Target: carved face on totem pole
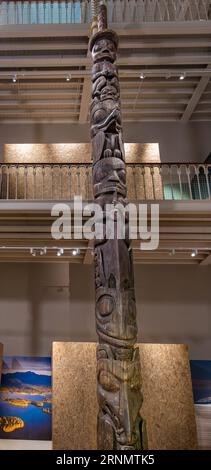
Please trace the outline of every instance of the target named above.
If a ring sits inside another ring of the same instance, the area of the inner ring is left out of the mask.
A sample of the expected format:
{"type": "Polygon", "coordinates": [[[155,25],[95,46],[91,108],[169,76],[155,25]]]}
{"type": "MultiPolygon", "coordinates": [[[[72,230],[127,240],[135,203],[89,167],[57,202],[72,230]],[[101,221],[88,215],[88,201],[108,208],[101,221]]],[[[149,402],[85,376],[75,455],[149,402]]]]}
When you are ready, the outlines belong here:
{"type": "Polygon", "coordinates": [[[115,245],[112,239],[103,244],[96,246],[95,253],[96,310],[96,324],[98,333],[102,341],[105,341],[112,345],[125,348],[133,347],[136,340],[137,333],[136,316],[136,310],[135,295],[133,283],[132,263],[128,251],[128,247],[124,240],[116,240],[115,245]]]}
{"type": "Polygon", "coordinates": [[[91,41],[91,51],[94,64],[92,78],[93,83],[92,94],[93,101],[91,107],[91,132],[93,152],[93,157],[94,163],[100,159],[112,157],[124,159],[124,149],[122,137],[121,115],[119,101],[119,87],[117,70],[113,63],[116,59],[116,50],[117,42],[116,35],[108,31],[96,34],[95,40],[91,41]]]}
{"type": "Polygon", "coordinates": [[[114,62],[116,61],[116,45],[114,41],[114,37],[113,32],[111,35],[107,30],[106,34],[102,32],[98,34],[91,51],[92,55],[93,62],[96,63],[100,61],[107,60],[113,63],[114,62]]]}
{"type": "Polygon", "coordinates": [[[102,101],[109,98],[118,101],[120,94],[118,77],[116,68],[111,62],[105,61],[102,63],[98,63],[94,65],[93,70],[93,76],[92,80],[93,80],[92,94],[93,98],[102,101]]]}
{"type": "MultiPolygon", "coordinates": [[[[140,379],[140,364],[138,351],[136,348],[132,361],[122,361],[103,358],[99,358],[97,371],[98,377],[98,388],[100,409],[102,410],[98,420],[98,426],[102,428],[105,427],[107,438],[109,447],[114,449],[112,440],[117,443],[117,449],[141,449],[141,419],[139,415],[139,411],[142,403],[142,399],[140,379]]],[[[103,447],[105,450],[105,442],[103,442],[103,447]]]]}
{"type": "Polygon", "coordinates": [[[120,347],[132,347],[135,342],[137,333],[136,318],[136,309],[133,289],[121,292],[121,297],[115,289],[109,288],[98,288],[96,295],[96,324],[98,329],[98,333],[101,338],[112,344],[117,345],[120,347]]]}
{"type": "MultiPolygon", "coordinates": [[[[112,193],[113,197],[116,195],[118,200],[118,196],[126,198],[126,174],[124,162],[120,159],[115,157],[113,158],[109,157],[98,161],[94,167],[93,172],[94,194],[95,199],[104,194],[112,193]]],[[[115,154],[115,148],[114,152],[115,154]]]]}

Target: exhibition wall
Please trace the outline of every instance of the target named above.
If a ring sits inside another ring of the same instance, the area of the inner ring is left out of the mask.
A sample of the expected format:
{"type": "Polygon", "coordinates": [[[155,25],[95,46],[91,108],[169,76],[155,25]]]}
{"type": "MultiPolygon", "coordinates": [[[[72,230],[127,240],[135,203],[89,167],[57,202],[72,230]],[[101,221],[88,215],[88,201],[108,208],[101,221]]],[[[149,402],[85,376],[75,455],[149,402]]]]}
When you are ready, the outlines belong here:
{"type": "MultiPolygon", "coordinates": [[[[197,122],[185,124],[174,122],[141,122],[139,123],[124,123],[124,136],[125,142],[131,143],[135,142],[146,143],[159,143],[161,160],[163,162],[203,162],[211,151],[210,142],[210,122],[197,122]]],[[[36,123],[26,124],[0,124],[0,161],[3,161],[4,148],[4,144],[11,143],[53,143],[90,142],[89,123],[82,125],[65,123],[57,124],[48,124],[36,123]]]]}
{"type": "MultiPolygon", "coordinates": [[[[1,322],[0,342],[4,343],[4,355],[30,355],[47,356],[51,354],[52,341],[96,341],[94,309],[94,284],[93,267],[78,264],[56,263],[28,263],[1,263],[0,268],[0,300],[1,322]]],[[[154,343],[180,343],[189,345],[191,359],[210,359],[211,303],[210,276],[210,267],[201,266],[139,266],[135,265],[135,275],[139,332],[139,341],[154,343]]]]}

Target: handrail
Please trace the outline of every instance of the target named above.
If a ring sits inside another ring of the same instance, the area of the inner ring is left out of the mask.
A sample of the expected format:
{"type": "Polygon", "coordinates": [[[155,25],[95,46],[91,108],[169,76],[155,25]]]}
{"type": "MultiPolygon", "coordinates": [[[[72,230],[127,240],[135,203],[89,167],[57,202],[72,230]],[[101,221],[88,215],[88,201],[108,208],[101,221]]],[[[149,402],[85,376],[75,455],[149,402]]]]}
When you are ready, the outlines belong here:
{"type": "MultiPolygon", "coordinates": [[[[0,165],[0,196],[1,200],[72,200],[76,195],[80,195],[85,200],[93,200],[92,179],[92,163],[86,163],[9,163],[5,162],[0,165]]],[[[150,200],[198,200],[211,199],[211,164],[197,163],[179,163],[138,163],[126,163],[126,174],[128,190],[128,199],[133,201],[150,200]]]]}
{"type": "MultiPolygon", "coordinates": [[[[54,162],[29,162],[31,163],[21,162],[16,163],[14,162],[4,162],[0,163],[0,168],[3,166],[9,166],[7,167],[16,166],[20,167],[23,166],[74,166],[72,165],[79,166],[91,166],[92,164],[92,160],[85,162],[54,162]]],[[[143,167],[150,166],[158,167],[171,166],[169,167],[176,166],[183,166],[187,167],[190,166],[207,167],[211,167],[211,163],[196,163],[193,161],[191,162],[137,162],[126,162],[126,166],[135,166],[133,167],[141,166],[145,166],[143,167]]]]}

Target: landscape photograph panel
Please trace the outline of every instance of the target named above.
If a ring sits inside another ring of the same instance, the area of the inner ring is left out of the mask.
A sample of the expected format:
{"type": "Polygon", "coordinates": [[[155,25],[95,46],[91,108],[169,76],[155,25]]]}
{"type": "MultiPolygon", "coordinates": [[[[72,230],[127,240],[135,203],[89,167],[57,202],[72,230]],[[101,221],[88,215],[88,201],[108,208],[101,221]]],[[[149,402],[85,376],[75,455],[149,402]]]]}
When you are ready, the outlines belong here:
{"type": "Polygon", "coordinates": [[[191,360],[190,362],[192,379],[195,408],[197,429],[199,446],[202,449],[211,449],[211,360],[191,360]]]}
{"type": "Polygon", "coordinates": [[[44,440],[51,440],[52,418],[52,390],[51,361],[51,357],[23,357],[19,356],[13,357],[3,357],[3,362],[0,391],[0,439],[44,440]]]}

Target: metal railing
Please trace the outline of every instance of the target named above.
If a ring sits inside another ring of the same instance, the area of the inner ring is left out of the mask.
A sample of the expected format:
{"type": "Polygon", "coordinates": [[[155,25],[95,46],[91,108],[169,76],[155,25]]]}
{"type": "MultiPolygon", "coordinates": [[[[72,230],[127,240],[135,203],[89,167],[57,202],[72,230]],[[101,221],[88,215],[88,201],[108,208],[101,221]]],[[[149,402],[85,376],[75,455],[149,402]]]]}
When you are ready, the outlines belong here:
{"type": "MultiPolygon", "coordinates": [[[[63,200],[73,200],[74,195],[81,195],[84,200],[88,201],[93,200],[92,183],[92,168],[91,164],[0,164],[0,194],[1,200],[46,200],[50,201],[63,200]]],[[[128,193],[128,198],[130,201],[153,200],[203,200],[211,198],[211,165],[199,164],[176,164],[127,164],[126,169],[128,193]]]]}
{"type": "MultiPolygon", "coordinates": [[[[108,10],[108,18],[110,23],[138,23],[149,22],[172,21],[196,21],[203,20],[207,21],[211,19],[211,4],[210,0],[107,0],[108,10]]],[[[50,24],[89,23],[91,16],[91,0],[6,0],[8,1],[0,0],[0,24],[4,25],[13,24],[50,24]]]]}

